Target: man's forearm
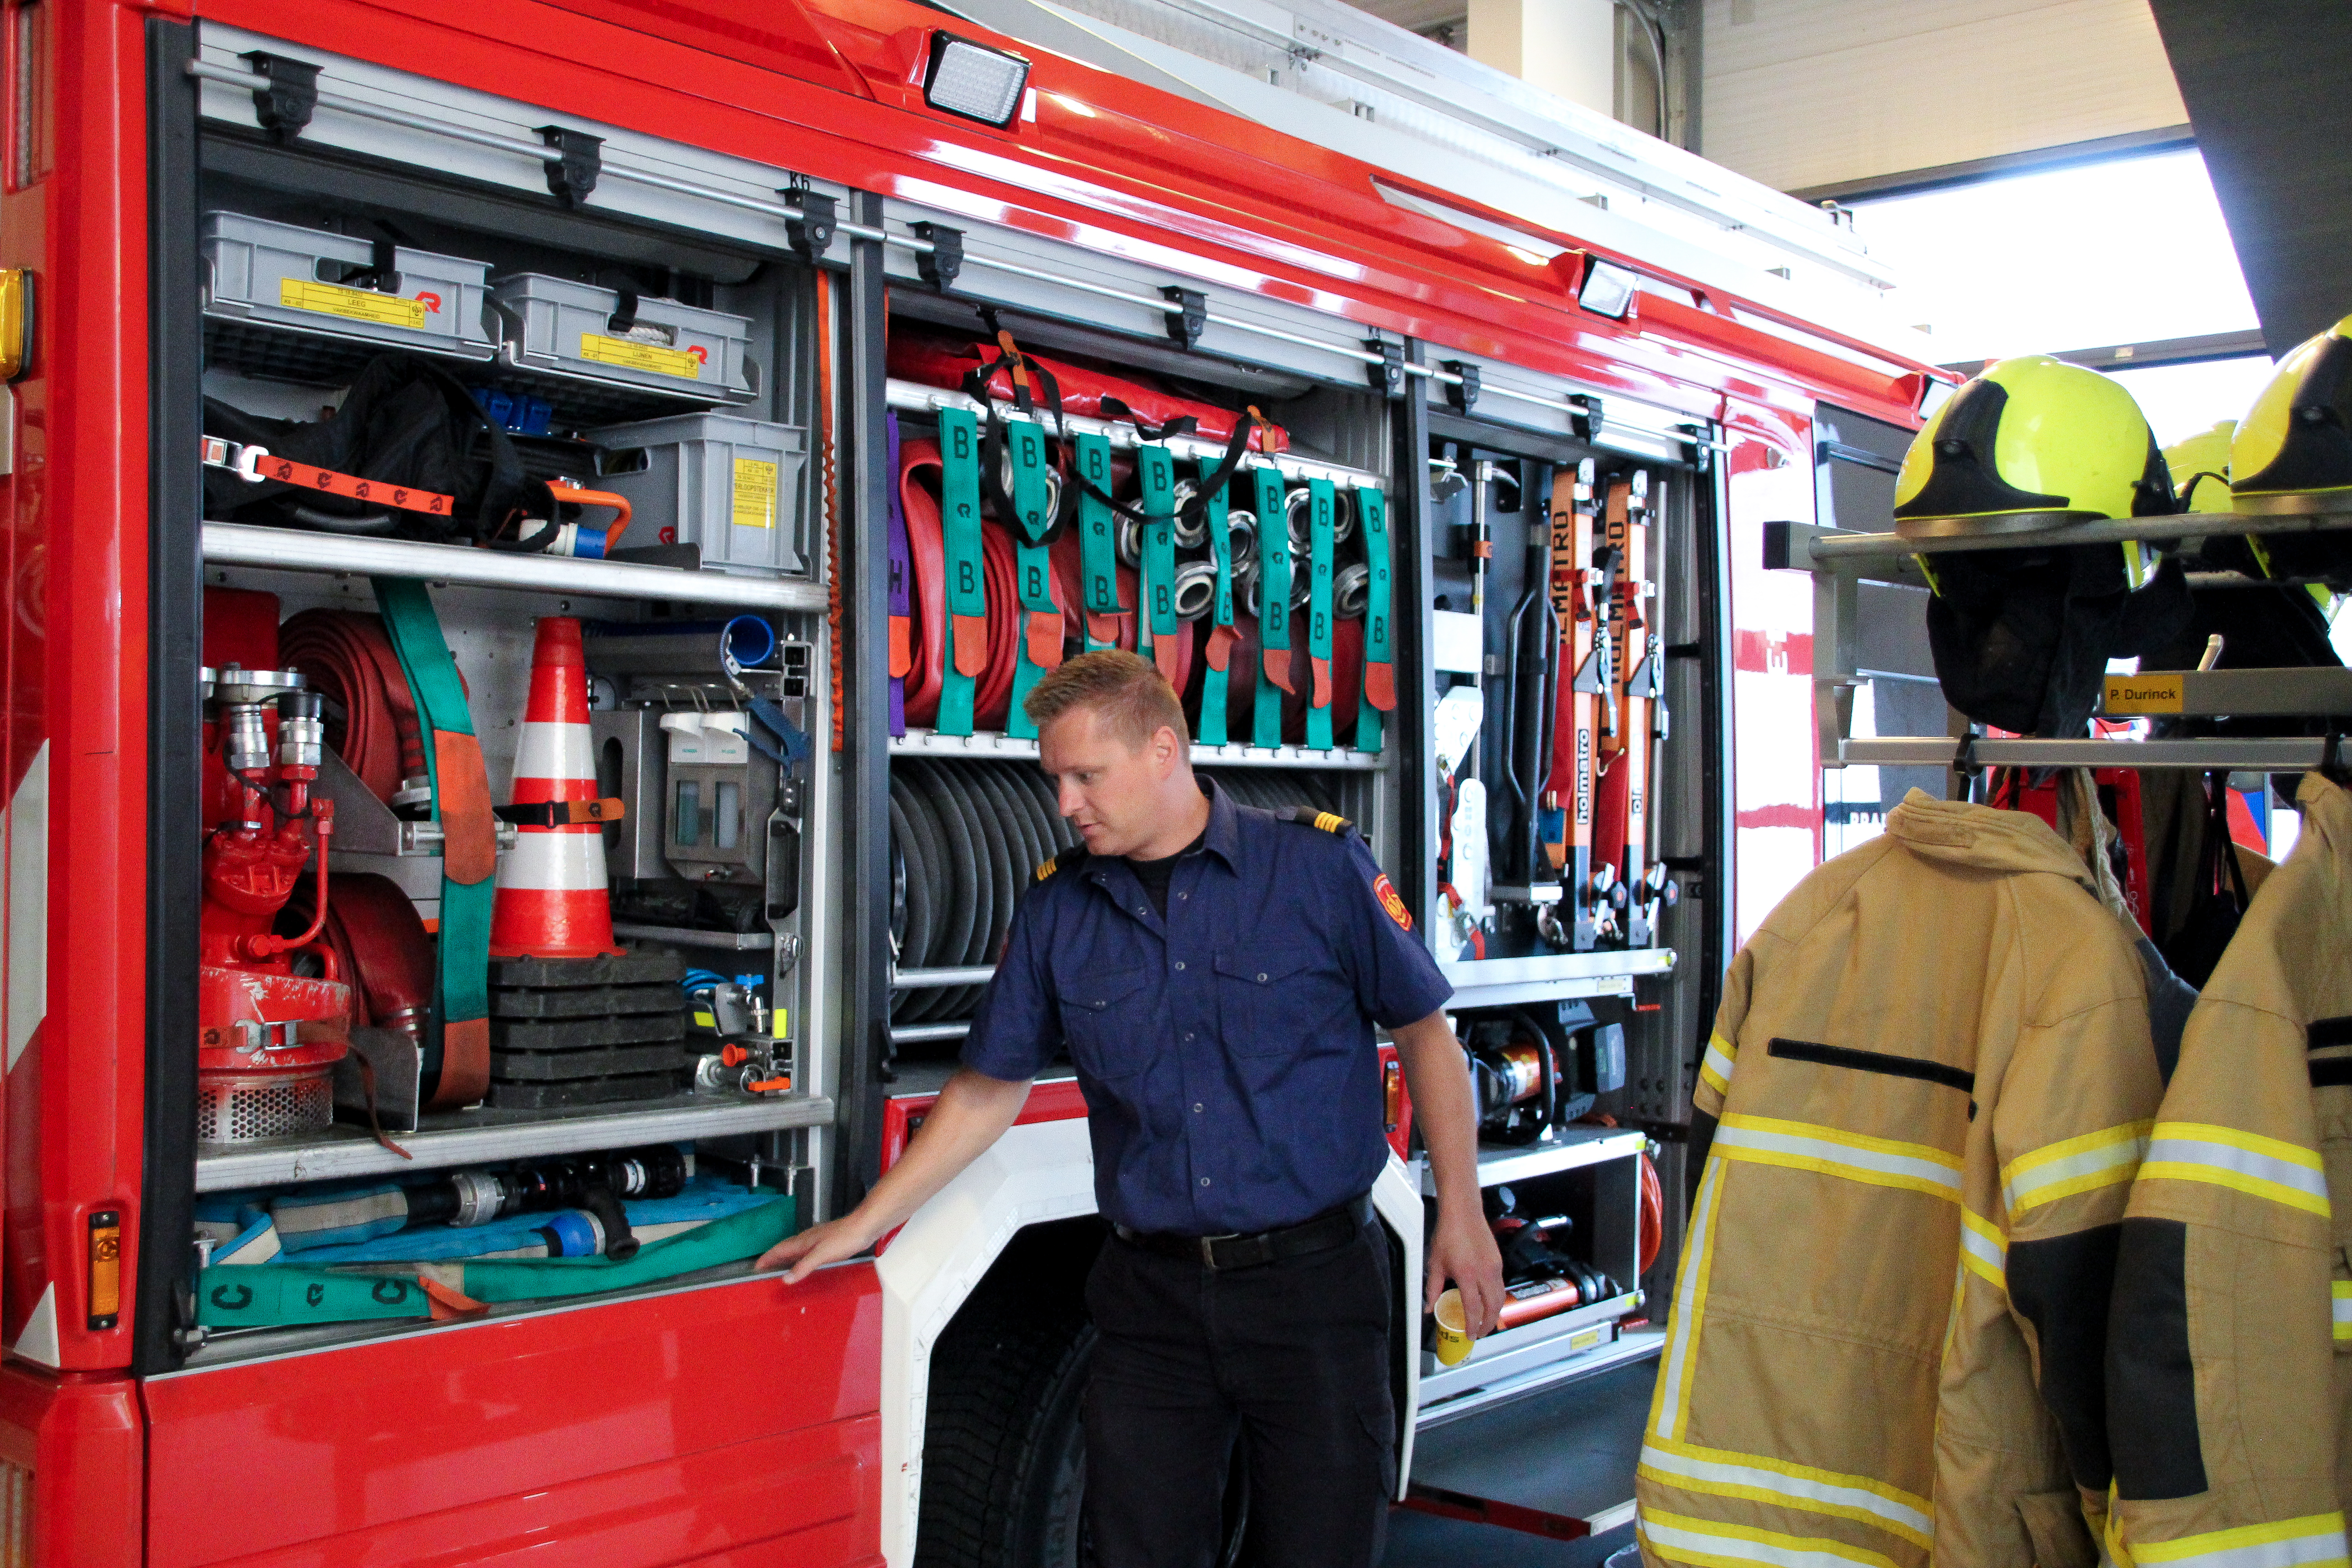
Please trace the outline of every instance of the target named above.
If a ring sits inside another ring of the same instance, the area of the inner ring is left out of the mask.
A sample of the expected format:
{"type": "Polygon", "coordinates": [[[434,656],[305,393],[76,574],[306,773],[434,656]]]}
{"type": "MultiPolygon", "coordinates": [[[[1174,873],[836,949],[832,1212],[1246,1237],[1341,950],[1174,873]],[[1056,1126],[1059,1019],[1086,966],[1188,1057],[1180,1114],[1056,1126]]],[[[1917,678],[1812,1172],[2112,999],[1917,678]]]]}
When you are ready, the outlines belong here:
{"type": "Polygon", "coordinates": [[[1392,1031],[1442,1210],[1478,1203],[1476,1114],[1465,1058],[1442,1012],[1392,1031]]]}
{"type": "Polygon", "coordinates": [[[854,1212],[862,1228],[876,1237],[901,1224],[997,1141],[1017,1118],[1031,1087],[1029,1079],[1008,1082],[961,1068],[947,1083],[904,1155],[885,1173],[854,1212]]]}

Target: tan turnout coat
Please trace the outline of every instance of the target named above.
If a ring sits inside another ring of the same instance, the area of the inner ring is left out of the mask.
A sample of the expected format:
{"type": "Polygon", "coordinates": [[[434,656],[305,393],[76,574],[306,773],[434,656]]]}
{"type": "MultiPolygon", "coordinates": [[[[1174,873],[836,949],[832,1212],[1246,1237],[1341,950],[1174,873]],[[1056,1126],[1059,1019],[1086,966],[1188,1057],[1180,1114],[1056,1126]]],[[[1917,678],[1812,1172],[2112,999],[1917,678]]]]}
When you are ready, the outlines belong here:
{"type": "Polygon", "coordinates": [[[1701,1169],[1636,1484],[1645,1560],[1709,1568],[2081,1568],[2095,1561],[2108,1479],[2100,1382],[2113,1257],[2126,1195],[2161,1091],[2135,931],[2096,899],[2084,861],[2036,817],[1934,799],[1915,789],[1876,839],[1819,868],[1785,900],[1735,959],[1703,1067],[1696,1108],[1720,1120],[1701,1169]]]}
{"type": "Polygon", "coordinates": [[[2123,1227],[2108,1374],[2116,1468],[2115,1556],[2152,1568],[2309,1568],[2346,1563],[2347,1371],[2352,1363],[2352,795],[2313,773],[2299,791],[2305,826],[2292,856],[2265,880],[2192,1013],[2123,1227]]]}

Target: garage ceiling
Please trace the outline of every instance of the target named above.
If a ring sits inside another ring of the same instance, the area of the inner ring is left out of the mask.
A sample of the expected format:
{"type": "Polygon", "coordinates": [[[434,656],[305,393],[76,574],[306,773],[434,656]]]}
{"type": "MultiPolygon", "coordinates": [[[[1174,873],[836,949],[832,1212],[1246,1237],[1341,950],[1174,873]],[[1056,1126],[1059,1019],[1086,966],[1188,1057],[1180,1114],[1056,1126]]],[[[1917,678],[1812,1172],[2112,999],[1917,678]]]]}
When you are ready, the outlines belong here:
{"type": "MultiPolygon", "coordinates": [[[[2268,349],[2274,356],[2352,311],[2352,91],[2347,91],[2352,59],[2352,6],[2336,0],[2152,0],[2153,12],[2261,321],[2268,349]]],[[[2161,215],[2152,215],[2148,233],[2123,240],[2162,242],[2161,215]]]]}

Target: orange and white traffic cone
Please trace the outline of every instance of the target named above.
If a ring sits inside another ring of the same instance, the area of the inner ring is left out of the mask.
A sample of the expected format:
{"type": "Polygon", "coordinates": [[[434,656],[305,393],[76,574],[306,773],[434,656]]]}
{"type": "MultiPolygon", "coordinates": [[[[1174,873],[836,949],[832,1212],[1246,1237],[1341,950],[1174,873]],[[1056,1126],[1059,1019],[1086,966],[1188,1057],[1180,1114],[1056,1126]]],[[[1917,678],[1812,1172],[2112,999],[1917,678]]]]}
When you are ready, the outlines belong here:
{"type": "Polygon", "coordinates": [[[537,624],[529,699],[516,756],[511,802],[516,807],[550,807],[547,823],[520,822],[514,847],[499,858],[490,937],[490,955],[499,958],[583,959],[621,952],[612,929],[602,827],[596,819],[565,821],[564,804],[597,801],[581,623],[572,617],[542,617],[537,624]]]}

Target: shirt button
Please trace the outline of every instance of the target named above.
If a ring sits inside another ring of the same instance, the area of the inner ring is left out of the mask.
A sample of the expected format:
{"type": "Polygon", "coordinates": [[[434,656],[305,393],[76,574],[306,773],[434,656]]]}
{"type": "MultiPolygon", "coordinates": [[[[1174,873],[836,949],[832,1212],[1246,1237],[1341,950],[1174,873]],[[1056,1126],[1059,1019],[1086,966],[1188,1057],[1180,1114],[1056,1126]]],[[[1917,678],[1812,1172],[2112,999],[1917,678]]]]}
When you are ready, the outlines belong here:
{"type": "Polygon", "coordinates": [[[1203,1176],[1199,1179],[1199,1184],[1204,1188],[1209,1186],[1213,1184],[1210,1178],[1203,1176]]]}
{"type": "Polygon", "coordinates": [[[1266,973],[1261,972],[1255,976],[1257,983],[1265,983],[1268,978],[1266,973]]]}
{"type": "Polygon", "coordinates": [[[1183,971],[1186,966],[1182,961],[1179,961],[1174,963],[1174,969],[1180,972],[1183,971]]]}
{"type": "Polygon", "coordinates": [[[1186,1032],[1182,1038],[1187,1042],[1192,1041],[1195,1037],[1194,1032],[1186,1032]]]}
{"type": "Polygon", "coordinates": [[[1177,895],[1180,901],[1189,900],[1189,891],[1185,892],[1181,892],[1177,895]]]}
{"type": "Polygon", "coordinates": [[[1197,1114],[1204,1112],[1204,1105],[1197,1101],[1192,1108],[1193,1111],[1197,1114]]]}

